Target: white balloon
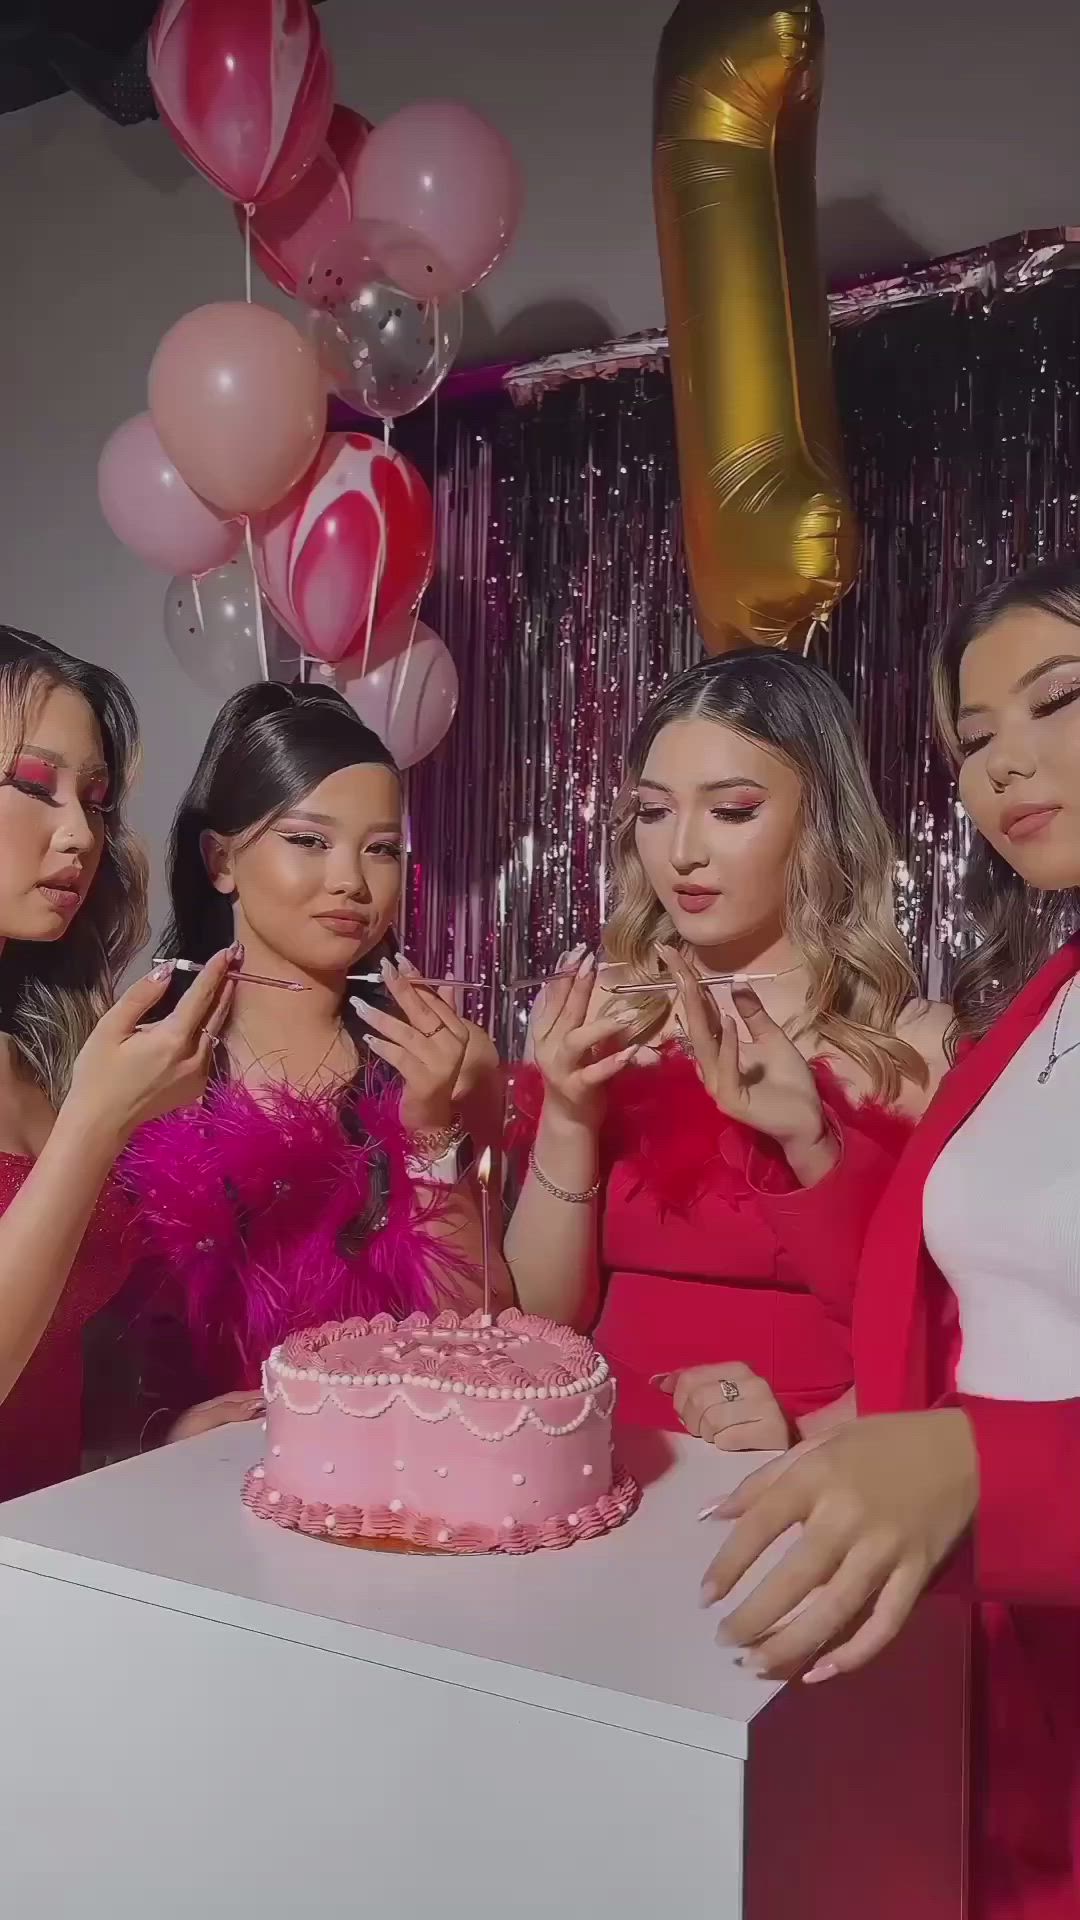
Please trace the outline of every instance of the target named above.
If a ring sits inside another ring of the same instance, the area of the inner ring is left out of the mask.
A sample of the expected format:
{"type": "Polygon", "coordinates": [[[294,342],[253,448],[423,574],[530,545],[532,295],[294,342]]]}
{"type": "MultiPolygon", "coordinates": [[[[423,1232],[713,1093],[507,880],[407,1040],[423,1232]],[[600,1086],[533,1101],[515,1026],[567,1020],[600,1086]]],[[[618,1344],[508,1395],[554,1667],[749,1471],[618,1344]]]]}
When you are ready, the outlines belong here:
{"type": "MultiPolygon", "coordinates": [[[[262,677],[257,634],[257,589],[246,553],[240,553],[224,566],[199,578],[177,577],[170,582],[164,605],[165,634],[171,650],[191,680],[210,694],[225,697],[262,677]]],[[[299,673],[300,651],[295,641],[285,632],[263,602],[263,619],[269,674],[272,680],[289,681],[299,673]]]]}

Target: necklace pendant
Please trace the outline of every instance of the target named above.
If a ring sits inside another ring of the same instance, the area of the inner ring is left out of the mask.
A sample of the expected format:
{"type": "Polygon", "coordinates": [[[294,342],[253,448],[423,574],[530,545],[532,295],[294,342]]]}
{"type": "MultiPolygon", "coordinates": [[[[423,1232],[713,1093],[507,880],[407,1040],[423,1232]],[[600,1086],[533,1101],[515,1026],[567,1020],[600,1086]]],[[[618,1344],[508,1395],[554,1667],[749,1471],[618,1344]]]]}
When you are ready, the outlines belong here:
{"type": "Polygon", "coordinates": [[[1040,1085],[1044,1084],[1048,1081],[1057,1062],[1058,1056],[1052,1053],[1048,1060],[1046,1065],[1042,1071],[1038,1074],[1038,1082],[1040,1085]]]}

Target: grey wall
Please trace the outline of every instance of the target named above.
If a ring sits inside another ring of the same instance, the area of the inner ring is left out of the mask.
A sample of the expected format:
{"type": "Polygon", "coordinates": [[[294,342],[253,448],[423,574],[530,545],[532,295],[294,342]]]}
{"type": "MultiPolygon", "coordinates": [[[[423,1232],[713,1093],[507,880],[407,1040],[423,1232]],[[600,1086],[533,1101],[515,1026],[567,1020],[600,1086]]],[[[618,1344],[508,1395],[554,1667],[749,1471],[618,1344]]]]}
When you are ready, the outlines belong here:
{"type": "MultiPolygon", "coordinates": [[[[174,669],[161,637],[162,582],[126,556],[99,521],[94,491],[95,458],[111,427],[144,404],[146,369],[157,338],[184,309],[241,292],[241,251],[227,206],[190,172],[158,126],[117,130],[68,97],[0,120],[0,224],[5,272],[0,318],[4,457],[0,528],[0,614],[113,665],[129,680],[143,715],[148,749],[138,822],[156,847],[211,719],[211,704],[174,669]]],[[[452,0],[330,0],[319,12],[338,64],[339,96],[376,119],[407,99],[438,93],[463,97],[500,122],[515,143],[526,175],[527,210],[517,247],[472,307],[469,343],[479,357],[548,350],[657,324],[662,318],[652,232],[648,165],[651,62],[669,0],[452,0]]],[[[819,171],[828,266],[842,273],[960,248],[1028,226],[1080,219],[1080,16],[1070,0],[825,0],[830,52],[819,171]]]]}

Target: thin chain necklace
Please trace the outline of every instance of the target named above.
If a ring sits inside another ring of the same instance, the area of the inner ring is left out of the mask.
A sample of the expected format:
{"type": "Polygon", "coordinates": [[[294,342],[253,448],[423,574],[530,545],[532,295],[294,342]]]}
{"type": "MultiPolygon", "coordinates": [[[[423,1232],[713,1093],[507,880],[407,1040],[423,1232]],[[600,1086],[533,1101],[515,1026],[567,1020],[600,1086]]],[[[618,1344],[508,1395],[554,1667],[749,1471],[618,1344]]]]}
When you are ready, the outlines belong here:
{"type": "Polygon", "coordinates": [[[1060,1003],[1055,1021],[1050,1051],[1045,1066],[1038,1074],[1038,1084],[1043,1085],[1049,1080],[1058,1061],[1080,1048],[1080,1040],[1072,1043],[1059,1051],[1057,1045],[1062,1018],[1074,981],[1075,975],[1066,987],[1060,1003]]]}
{"type": "MultiPolygon", "coordinates": [[[[322,1057],[296,1090],[305,1094],[317,1080],[344,1031],[344,1022],[339,1022],[322,1057]]],[[[238,1036],[242,1039],[250,1057],[250,1065],[247,1071],[262,1065],[262,1061],[256,1052],[238,1020],[233,1020],[238,1036]]],[[[272,1080],[271,1084],[288,1084],[287,1076],[282,1075],[281,1080],[272,1080]]],[[[245,1081],[247,1076],[245,1071],[241,1069],[240,1078],[245,1081]]],[[[231,1058],[233,1053],[228,1049],[231,1058]]]]}

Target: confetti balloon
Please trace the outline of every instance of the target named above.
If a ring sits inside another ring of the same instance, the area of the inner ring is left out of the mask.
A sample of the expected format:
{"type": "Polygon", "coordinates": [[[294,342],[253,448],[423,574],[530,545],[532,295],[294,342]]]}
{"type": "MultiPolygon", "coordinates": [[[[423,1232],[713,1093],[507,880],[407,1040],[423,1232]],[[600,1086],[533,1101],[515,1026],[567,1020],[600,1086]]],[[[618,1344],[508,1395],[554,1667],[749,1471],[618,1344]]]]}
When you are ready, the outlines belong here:
{"type": "Polygon", "coordinates": [[[327,434],[319,458],[283,501],[253,524],[256,564],[263,590],[276,615],[309,654],[331,663],[365,651],[378,634],[417,604],[431,571],[434,537],[433,503],[424,479],[402,454],[363,432],[327,434]]]}
{"type": "MultiPolygon", "coordinates": [[[[196,580],[189,577],[172,579],[164,600],[164,626],[166,639],[175,659],[194,683],[220,700],[262,677],[259,641],[258,589],[246,554],[238,554],[226,565],[196,580]]],[[[263,640],[269,679],[289,681],[298,673],[300,664],[299,650],[264,606],[262,613],[263,640]]]]}
{"type": "Polygon", "coordinates": [[[310,0],[162,0],[149,37],[147,60],[150,82],[161,117],[188,160],[214,185],[240,204],[261,205],[288,192],[314,162],[327,135],[333,101],[333,71],[310,0]]]}

